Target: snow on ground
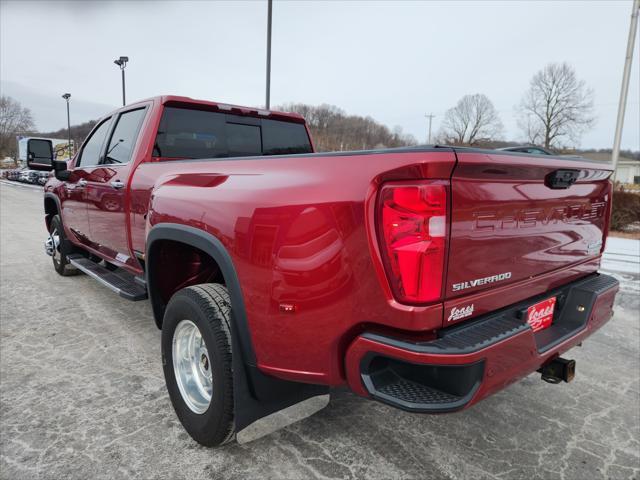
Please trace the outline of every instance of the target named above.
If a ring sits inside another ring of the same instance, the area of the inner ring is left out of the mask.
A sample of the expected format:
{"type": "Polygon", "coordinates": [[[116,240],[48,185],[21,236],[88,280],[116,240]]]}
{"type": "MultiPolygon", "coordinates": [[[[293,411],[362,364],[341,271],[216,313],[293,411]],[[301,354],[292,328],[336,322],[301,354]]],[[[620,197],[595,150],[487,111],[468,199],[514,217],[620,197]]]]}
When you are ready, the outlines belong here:
{"type": "Polygon", "coordinates": [[[606,248],[602,260],[600,270],[617,278],[620,282],[620,287],[622,291],[633,293],[640,293],[640,240],[612,237],[608,237],[606,244],[606,248]]]}
{"type": "Polygon", "coordinates": [[[608,237],[602,263],[602,270],[630,273],[640,275],[640,240],[612,237],[608,237]]]}

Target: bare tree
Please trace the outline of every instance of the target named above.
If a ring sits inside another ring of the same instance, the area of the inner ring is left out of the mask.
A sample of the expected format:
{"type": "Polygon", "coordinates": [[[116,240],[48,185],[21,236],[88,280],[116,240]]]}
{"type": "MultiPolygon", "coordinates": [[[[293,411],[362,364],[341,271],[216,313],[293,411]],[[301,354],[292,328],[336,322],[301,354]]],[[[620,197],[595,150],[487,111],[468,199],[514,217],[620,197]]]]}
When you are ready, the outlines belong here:
{"type": "Polygon", "coordinates": [[[19,102],[8,96],[0,96],[0,158],[7,156],[15,156],[17,147],[16,135],[25,133],[34,129],[34,124],[30,110],[21,106],[19,102]]]}
{"type": "Polygon", "coordinates": [[[502,123],[491,101],[483,93],[463,96],[455,106],[446,112],[438,137],[442,142],[469,145],[473,145],[483,141],[493,140],[501,135],[503,127],[502,123]]]}
{"type": "Polygon", "coordinates": [[[565,137],[578,144],[581,135],[594,124],[595,119],[592,115],[593,109],[593,91],[587,88],[584,81],[578,80],[574,69],[567,63],[551,63],[534,75],[530,82],[529,90],[525,93],[520,104],[518,124],[530,142],[536,144],[541,144],[546,147],[561,147],[560,143],[565,137]]]}

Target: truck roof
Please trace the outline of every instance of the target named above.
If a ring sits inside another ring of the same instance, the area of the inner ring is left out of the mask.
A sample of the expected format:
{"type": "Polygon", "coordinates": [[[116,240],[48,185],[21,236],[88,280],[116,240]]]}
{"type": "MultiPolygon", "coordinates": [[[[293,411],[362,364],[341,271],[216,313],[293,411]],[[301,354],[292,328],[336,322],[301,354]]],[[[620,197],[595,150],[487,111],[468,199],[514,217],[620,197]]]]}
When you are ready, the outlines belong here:
{"type": "MultiPolygon", "coordinates": [[[[304,117],[297,113],[263,109],[255,107],[240,106],[221,102],[210,101],[183,96],[173,95],[161,95],[140,100],[135,102],[134,104],[155,101],[163,105],[177,105],[192,106],[196,105],[208,109],[212,108],[218,110],[236,114],[254,116],[274,118],[297,123],[305,123],[304,117]]],[[[133,104],[126,106],[127,108],[133,104]]]]}

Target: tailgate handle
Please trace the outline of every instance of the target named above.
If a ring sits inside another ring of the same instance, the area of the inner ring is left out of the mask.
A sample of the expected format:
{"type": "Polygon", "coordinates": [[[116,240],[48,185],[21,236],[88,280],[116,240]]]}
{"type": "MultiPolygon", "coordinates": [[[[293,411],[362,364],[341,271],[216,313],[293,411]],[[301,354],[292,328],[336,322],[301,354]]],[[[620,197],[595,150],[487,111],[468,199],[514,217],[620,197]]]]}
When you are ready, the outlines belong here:
{"type": "Polygon", "coordinates": [[[552,172],[546,175],[545,180],[545,185],[552,189],[565,189],[570,187],[574,183],[575,183],[579,175],[580,171],[578,170],[561,169],[552,172]]]}

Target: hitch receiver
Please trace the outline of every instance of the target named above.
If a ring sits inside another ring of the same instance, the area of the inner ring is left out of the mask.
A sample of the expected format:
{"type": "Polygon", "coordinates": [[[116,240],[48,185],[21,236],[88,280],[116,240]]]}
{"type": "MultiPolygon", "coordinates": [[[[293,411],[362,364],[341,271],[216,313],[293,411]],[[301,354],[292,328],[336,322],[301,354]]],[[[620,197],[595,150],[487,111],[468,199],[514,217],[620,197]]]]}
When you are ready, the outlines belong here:
{"type": "Polygon", "coordinates": [[[558,357],[537,370],[541,373],[541,379],[549,383],[556,384],[562,381],[569,383],[575,377],[575,366],[576,364],[574,360],[569,360],[559,357],[558,357]]]}

